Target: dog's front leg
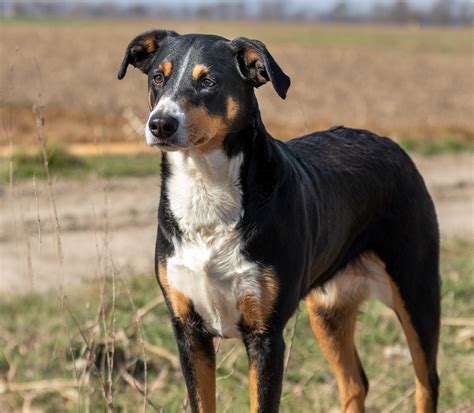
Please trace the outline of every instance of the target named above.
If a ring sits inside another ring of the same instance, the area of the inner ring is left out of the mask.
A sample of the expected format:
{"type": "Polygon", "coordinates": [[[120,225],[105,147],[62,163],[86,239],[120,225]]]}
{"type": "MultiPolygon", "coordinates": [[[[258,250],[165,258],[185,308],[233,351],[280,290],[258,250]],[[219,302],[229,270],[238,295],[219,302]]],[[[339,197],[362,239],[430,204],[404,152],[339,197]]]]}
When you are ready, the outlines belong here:
{"type": "Polygon", "coordinates": [[[215,391],[215,353],[212,336],[199,330],[192,325],[187,325],[181,319],[173,323],[179,352],[181,368],[185,379],[192,412],[207,413],[214,413],[216,410],[215,391]]]}
{"type": "Polygon", "coordinates": [[[166,301],[172,320],[173,330],[177,343],[180,359],[181,368],[185,379],[190,403],[193,413],[214,413],[216,409],[215,390],[215,353],[212,336],[202,327],[202,320],[192,307],[190,299],[169,285],[166,262],[160,261],[157,270],[158,280],[166,301]]]}
{"type": "Polygon", "coordinates": [[[249,372],[250,404],[252,413],[273,413],[278,412],[282,386],[285,343],[284,343],[282,330],[277,332],[266,332],[262,334],[248,334],[244,336],[244,340],[249,360],[249,372]]]}
{"type": "Polygon", "coordinates": [[[173,324],[179,352],[181,366],[187,388],[191,408],[193,413],[213,413],[216,411],[215,388],[215,352],[212,337],[208,334],[197,328],[191,324],[187,324],[185,320],[174,320],[173,324]]]}

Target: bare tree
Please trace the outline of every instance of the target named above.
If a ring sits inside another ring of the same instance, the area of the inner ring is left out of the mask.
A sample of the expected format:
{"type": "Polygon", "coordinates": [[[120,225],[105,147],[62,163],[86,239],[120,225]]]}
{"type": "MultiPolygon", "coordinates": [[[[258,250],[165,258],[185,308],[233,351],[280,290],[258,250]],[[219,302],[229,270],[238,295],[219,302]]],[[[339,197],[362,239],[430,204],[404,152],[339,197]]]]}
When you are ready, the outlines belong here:
{"type": "Polygon", "coordinates": [[[338,0],[331,11],[329,12],[328,17],[330,20],[341,21],[348,21],[350,18],[350,12],[348,4],[346,0],[338,0]]]}
{"type": "Polygon", "coordinates": [[[448,24],[452,22],[453,17],[453,13],[451,7],[452,3],[444,0],[438,0],[433,3],[431,10],[431,19],[432,23],[437,24],[448,24]]]}

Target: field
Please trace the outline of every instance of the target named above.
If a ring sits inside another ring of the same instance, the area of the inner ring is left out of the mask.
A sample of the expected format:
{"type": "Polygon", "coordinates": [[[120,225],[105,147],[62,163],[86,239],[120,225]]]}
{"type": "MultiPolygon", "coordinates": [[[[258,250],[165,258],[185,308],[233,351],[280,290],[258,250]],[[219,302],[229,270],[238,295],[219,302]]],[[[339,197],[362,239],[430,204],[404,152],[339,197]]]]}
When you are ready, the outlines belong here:
{"type": "MultiPolygon", "coordinates": [[[[21,405],[47,406],[47,412],[82,411],[104,411],[99,406],[106,405],[102,391],[108,389],[107,351],[113,349],[114,372],[111,377],[114,394],[113,403],[118,411],[140,411],[144,401],[143,391],[147,382],[148,411],[178,412],[184,404],[184,385],[178,368],[175,346],[165,306],[157,294],[156,282],[151,274],[130,279],[120,272],[112,270],[111,279],[96,283],[104,286],[106,301],[102,304],[100,289],[90,286],[77,290],[66,298],[63,317],[57,317],[59,304],[54,294],[29,294],[7,298],[0,303],[0,325],[3,354],[0,358],[0,372],[6,379],[2,384],[6,394],[2,396],[2,411],[13,411],[21,405]],[[102,311],[105,315],[104,322],[100,321],[102,311]]],[[[472,379],[474,370],[472,329],[455,325],[460,317],[471,317],[474,310],[472,295],[474,280],[465,276],[474,270],[471,257],[473,244],[454,243],[445,246],[443,251],[444,307],[444,323],[439,363],[442,374],[441,411],[472,412],[472,379]],[[458,411],[449,409],[458,405],[458,411]]],[[[367,405],[369,412],[413,411],[413,379],[408,351],[396,317],[375,301],[363,306],[358,326],[358,347],[371,384],[367,405]]],[[[311,334],[304,306],[301,306],[284,385],[282,412],[338,412],[335,381],[311,334]]],[[[247,379],[247,362],[243,345],[233,340],[220,343],[218,355],[218,400],[223,412],[248,412],[247,379]]],[[[296,322],[292,319],[287,330],[287,343],[291,343],[296,322]]]]}
{"type": "Polygon", "coordinates": [[[279,99],[269,86],[258,91],[264,120],[274,136],[285,138],[335,124],[343,124],[373,129],[397,138],[473,140],[474,126],[471,119],[474,112],[472,65],[472,29],[433,29],[382,27],[321,26],[301,24],[212,23],[200,22],[118,22],[100,21],[85,23],[63,21],[53,25],[49,23],[5,23],[0,25],[0,55],[5,63],[0,68],[1,90],[0,112],[7,134],[1,138],[6,145],[10,134],[15,137],[15,143],[35,141],[34,124],[31,106],[40,102],[46,105],[46,131],[51,140],[95,143],[100,142],[127,141],[140,148],[141,141],[131,123],[135,118],[144,119],[147,110],[145,77],[136,70],[131,70],[124,81],[119,82],[116,77],[126,44],[139,32],[152,27],[171,27],[181,33],[198,32],[216,33],[231,38],[243,35],[264,41],[276,59],[293,80],[286,102],[279,99]]]}
{"type": "MultiPolygon", "coordinates": [[[[263,40],[293,81],[287,99],[282,102],[269,85],[257,90],[264,121],[274,136],[284,139],[335,124],[366,128],[394,137],[415,158],[436,204],[442,237],[443,319],[439,365],[442,382],[439,411],[453,413],[474,411],[474,262],[472,253],[474,246],[474,123],[473,39],[471,29],[353,26],[231,22],[191,22],[36,20],[30,21],[0,21],[0,148],[0,412],[11,412],[186,411],[185,392],[169,321],[152,269],[157,206],[159,201],[159,153],[146,147],[140,130],[147,113],[145,77],[133,69],[121,83],[115,78],[126,45],[134,35],[151,27],[168,27],[180,32],[212,32],[231,38],[243,35],[263,40]],[[45,124],[40,127],[32,106],[45,124]],[[49,160],[48,170],[44,170],[44,156],[49,160]]],[[[370,381],[367,412],[414,411],[412,370],[408,350],[395,316],[378,302],[371,301],[362,306],[356,342],[370,381]]],[[[336,383],[311,334],[303,304],[297,317],[290,321],[287,331],[288,358],[281,412],[338,412],[336,383]]],[[[248,412],[247,363],[243,346],[232,340],[219,343],[218,395],[220,411],[248,412]]]]}

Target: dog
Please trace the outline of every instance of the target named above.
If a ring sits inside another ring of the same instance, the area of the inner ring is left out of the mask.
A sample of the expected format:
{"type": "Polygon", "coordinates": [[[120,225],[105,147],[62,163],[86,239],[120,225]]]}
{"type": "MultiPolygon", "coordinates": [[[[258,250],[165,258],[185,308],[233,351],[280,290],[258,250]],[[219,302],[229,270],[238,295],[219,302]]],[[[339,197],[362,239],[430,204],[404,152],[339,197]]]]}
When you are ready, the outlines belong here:
{"type": "Polygon", "coordinates": [[[148,100],[150,111],[145,130],[146,142],[162,150],[161,183],[155,263],[157,278],[169,309],[192,412],[216,412],[214,337],[243,339],[249,362],[250,411],[255,412],[278,412],[284,371],[284,327],[302,300],[306,302],[311,328],[336,376],[342,412],[363,412],[369,385],[353,340],[358,307],[368,296],[375,296],[394,311],[401,322],[413,360],[416,388],[415,399],[417,412],[436,412],[439,382],[436,365],[440,320],[439,235],[435,208],[423,180],[409,156],[393,141],[370,132],[340,126],[283,142],[273,139],[263,125],[254,89],[270,81],[278,95],[285,99],[290,81],[262,42],[241,37],[231,41],[220,36],[195,34],[180,35],[170,30],[153,30],[138,35],[129,43],[117,77],[122,80],[130,64],[148,76],[148,100]]]}

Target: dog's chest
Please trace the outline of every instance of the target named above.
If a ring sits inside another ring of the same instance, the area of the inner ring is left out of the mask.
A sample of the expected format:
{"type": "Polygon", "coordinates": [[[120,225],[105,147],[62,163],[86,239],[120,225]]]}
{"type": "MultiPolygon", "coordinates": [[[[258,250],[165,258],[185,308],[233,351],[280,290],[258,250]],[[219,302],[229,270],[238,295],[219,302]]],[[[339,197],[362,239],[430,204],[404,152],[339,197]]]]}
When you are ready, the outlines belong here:
{"type": "Polygon", "coordinates": [[[238,307],[239,298],[248,295],[260,296],[258,279],[260,272],[258,265],[247,260],[241,251],[241,239],[237,228],[242,212],[241,192],[238,180],[238,173],[241,161],[237,159],[229,164],[218,156],[211,164],[215,171],[194,167],[194,161],[184,167],[181,161],[178,167],[172,164],[172,172],[168,185],[169,189],[168,194],[170,208],[182,232],[180,240],[175,242],[173,255],[167,259],[167,275],[170,286],[182,293],[191,300],[195,310],[202,318],[210,332],[225,337],[240,337],[238,326],[240,315],[238,307]],[[222,170],[222,175],[216,177],[214,172],[222,170]]]}

